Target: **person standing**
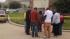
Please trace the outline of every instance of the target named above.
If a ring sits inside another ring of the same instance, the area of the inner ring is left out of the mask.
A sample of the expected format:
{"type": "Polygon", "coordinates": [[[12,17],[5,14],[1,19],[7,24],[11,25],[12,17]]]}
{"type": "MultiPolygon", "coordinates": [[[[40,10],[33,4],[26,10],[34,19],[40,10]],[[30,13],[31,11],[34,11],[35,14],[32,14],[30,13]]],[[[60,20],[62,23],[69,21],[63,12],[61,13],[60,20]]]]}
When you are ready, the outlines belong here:
{"type": "Polygon", "coordinates": [[[31,21],[32,33],[32,37],[38,37],[38,23],[39,19],[38,21],[38,15],[37,8],[34,8],[31,12],[31,21]]]}
{"type": "Polygon", "coordinates": [[[30,35],[30,20],[31,20],[30,16],[31,10],[29,6],[28,9],[26,12],[26,21],[25,32],[27,35],[30,35]]]}
{"type": "Polygon", "coordinates": [[[51,22],[52,24],[51,20],[53,19],[51,19],[53,15],[53,13],[50,8],[47,8],[44,14],[45,18],[44,29],[44,33],[46,37],[50,38],[51,31],[50,33],[51,26],[51,22]]]}
{"type": "Polygon", "coordinates": [[[58,36],[59,35],[60,23],[60,13],[57,11],[53,16],[53,22],[52,20],[53,26],[53,32],[54,36],[58,36]]]}
{"type": "Polygon", "coordinates": [[[39,11],[39,16],[38,14],[39,18],[38,29],[39,33],[40,32],[42,31],[42,27],[43,19],[43,15],[42,11],[39,11]]]}
{"type": "Polygon", "coordinates": [[[62,29],[64,22],[64,16],[62,15],[60,15],[60,31],[59,29],[60,33],[59,35],[62,35],[62,29]]]}

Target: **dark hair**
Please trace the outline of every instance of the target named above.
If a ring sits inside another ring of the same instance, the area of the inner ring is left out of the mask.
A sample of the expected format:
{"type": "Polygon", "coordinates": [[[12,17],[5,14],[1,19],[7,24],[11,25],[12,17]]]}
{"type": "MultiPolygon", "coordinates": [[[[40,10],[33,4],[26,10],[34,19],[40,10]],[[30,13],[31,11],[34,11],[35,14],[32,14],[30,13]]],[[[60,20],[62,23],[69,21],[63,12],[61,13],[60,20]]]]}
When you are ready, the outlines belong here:
{"type": "Polygon", "coordinates": [[[39,11],[39,14],[42,14],[42,11],[39,11]]]}
{"type": "Polygon", "coordinates": [[[30,8],[30,6],[27,7],[30,8]]]}
{"type": "Polygon", "coordinates": [[[34,9],[37,10],[36,6],[34,9]]]}
{"type": "Polygon", "coordinates": [[[49,8],[46,8],[46,10],[49,10],[49,8]]]}
{"type": "Polygon", "coordinates": [[[56,12],[61,12],[58,10],[56,10],[56,12]]]}

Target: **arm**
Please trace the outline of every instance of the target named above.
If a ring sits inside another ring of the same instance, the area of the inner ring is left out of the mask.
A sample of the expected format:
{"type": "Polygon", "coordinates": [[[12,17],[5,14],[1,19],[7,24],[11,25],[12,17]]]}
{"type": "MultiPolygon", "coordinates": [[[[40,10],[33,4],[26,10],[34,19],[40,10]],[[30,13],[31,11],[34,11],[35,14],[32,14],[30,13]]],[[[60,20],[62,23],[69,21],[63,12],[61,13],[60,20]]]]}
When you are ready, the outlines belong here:
{"type": "Polygon", "coordinates": [[[54,15],[53,18],[52,23],[55,23],[56,15],[54,15]]]}
{"type": "Polygon", "coordinates": [[[47,14],[46,10],[43,16],[43,20],[45,20],[47,15],[47,14]]]}
{"type": "Polygon", "coordinates": [[[47,12],[45,10],[44,16],[45,16],[47,12]]]}

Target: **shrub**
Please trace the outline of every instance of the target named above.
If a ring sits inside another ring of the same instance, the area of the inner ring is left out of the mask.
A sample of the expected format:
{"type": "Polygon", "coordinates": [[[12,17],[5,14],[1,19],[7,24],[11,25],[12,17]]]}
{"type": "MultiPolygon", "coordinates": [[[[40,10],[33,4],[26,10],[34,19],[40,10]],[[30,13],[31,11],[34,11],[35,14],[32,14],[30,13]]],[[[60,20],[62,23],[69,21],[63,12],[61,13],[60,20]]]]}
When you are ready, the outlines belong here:
{"type": "Polygon", "coordinates": [[[64,16],[64,19],[70,19],[70,16],[64,16]]]}
{"type": "Polygon", "coordinates": [[[70,0],[58,0],[54,3],[54,7],[56,7],[56,9],[65,13],[69,13],[70,11],[70,0]]]}

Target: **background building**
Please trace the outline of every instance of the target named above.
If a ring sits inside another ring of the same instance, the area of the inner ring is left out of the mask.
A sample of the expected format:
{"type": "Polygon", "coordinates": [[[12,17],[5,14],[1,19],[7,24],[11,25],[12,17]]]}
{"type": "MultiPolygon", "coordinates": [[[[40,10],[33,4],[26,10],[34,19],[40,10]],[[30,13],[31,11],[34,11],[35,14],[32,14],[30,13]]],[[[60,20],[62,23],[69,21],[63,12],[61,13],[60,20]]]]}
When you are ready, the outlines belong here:
{"type": "Polygon", "coordinates": [[[34,0],[33,3],[33,7],[41,8],[45,8],[48,7],[49,4],[49,0],[34,0]]]}
{"type": "MultiPolygon", "coordinates": [[[[24,4],[28,6],[30,5],[34,7],[37,7],[37,8],[45,8],[49,6],[49,2],[50,0],[8,0],[6,2],[8,4],[9,2],[11,2],[11,1],[19,1],[23,5],[24,4]]],[[[52,1],[52,0],[51,1],[52,1]]]]}

